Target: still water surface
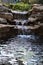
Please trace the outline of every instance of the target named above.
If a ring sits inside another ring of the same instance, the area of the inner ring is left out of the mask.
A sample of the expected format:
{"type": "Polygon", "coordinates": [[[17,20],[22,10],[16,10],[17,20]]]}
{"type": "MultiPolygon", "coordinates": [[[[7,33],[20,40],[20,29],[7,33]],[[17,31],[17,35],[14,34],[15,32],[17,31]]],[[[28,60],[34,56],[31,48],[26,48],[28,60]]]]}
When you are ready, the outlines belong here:
{"type": "Polygon", "coordinates": [[[13,37],[6,40],[0,40],[0,64],[3,63],[7,63],[8,62],[12,64],[13,65],[23,65],[23,64],[25,65],[43,65],[43,37],[38,36],[34,35],[18,35],[15,37],[13,37]],[[23,61],[22,63],[24,63],[22,64],[18,64],[20,63],[16,61],[18,60],[23,61]]]}

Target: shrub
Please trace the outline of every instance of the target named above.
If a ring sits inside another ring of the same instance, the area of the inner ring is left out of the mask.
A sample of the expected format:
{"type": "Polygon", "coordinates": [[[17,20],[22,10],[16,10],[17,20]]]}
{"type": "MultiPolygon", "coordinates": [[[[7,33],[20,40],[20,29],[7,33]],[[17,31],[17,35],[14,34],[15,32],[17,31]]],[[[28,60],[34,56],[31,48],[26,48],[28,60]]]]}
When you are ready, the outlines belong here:
{"type": "Polygon", "coordinates": [[[11,4],[5,4],[5,6],[11,9],[15,10],[26,11],[27,11],[31,9],[31,5],[26,3],[20,2],[21,3],[11,4]]]}
{"type": "Polygon", "coordinates": [[[23,10],[28,11],[30,8],[31,10],[31,5],[30,4],[22,3],[17,3],[15,4],[10,4],[10,8],[14,10],[18,10],[25,11],[23,10]]]}

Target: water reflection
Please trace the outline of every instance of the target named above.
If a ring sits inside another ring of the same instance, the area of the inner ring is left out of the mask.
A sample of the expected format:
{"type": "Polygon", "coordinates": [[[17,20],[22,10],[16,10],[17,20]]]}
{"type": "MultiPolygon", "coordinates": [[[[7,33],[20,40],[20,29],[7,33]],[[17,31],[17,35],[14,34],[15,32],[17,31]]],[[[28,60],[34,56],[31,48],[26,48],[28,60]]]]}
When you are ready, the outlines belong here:
{"type": "Polygon", "coordinates": [[[3,41],[0,42],[0,60],[0,64],[3,63],[9,62],[13,65],[21,65],[25,64],[23,65],[43,65],[43,38],[39,36],[31,35],[17,35],[17,36],[9,39],[5,41],[4,42],[5,44],[2,44],[1,43],[3,43],[3,41]],[[18,60],[23,61],[21,64],[18,62],[18,60]],[[22,64],[22,63],[23,63],[23,64],[22,64]]]}

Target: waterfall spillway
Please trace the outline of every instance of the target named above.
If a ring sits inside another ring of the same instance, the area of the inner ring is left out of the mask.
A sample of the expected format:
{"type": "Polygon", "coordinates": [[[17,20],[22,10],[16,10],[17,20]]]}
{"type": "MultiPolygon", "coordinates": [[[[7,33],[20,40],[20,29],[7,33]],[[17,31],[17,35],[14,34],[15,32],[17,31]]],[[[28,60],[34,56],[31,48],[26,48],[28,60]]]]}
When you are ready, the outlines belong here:
{"type": "Polygon", "coordinates": [[[13,24],[14,22],[17,27],[19,31],[17,32],[20,34],[22,33],[24,35],[26,32],[27,28],[28,27],[24,25],[28,23],[28,12],[26,11],[22,12],[16,11],[12,11],[14,19],[13,22],[13,24]],[[20,32],[21,33],[19,33],[19,32],[20,32]]]}
{"type": "MultiPolygon", "coordinates": [[[[31,19],[33,20],[35,18],[31,18],[28,20],[28,12],[22,12],[18,11],[20,12],[16,11],[12,11],[13,16],[13,20],[9,22],[11,23],[11,24],[16,26],[16,30],[17,29],[19,34],[24,34],[22,35],[27,34],[25,35],[30,34],[34,34],[32,32],[38,33],[37,32],[40,26],[38,24],[37,26],[35,22],[32,22],[28,21],[31,19]],[[36,30],[37,30],[37,31],[36,32],[36,30]]],[[[15,27],[14,28],[15,30],[15,27]]]]}

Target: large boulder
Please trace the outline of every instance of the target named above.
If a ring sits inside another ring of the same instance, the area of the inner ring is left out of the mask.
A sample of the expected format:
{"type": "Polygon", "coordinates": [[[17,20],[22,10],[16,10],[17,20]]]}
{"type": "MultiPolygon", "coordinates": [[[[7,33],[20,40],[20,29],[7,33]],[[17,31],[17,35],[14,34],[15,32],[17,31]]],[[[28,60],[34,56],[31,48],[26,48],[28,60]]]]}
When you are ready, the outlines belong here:
{"type": "Polygon", "coordinates": [[[14,30],[14,26],[8,25],[0,24],[0,38],[8,37],[13,35],[14,33],[16,35],[17,34],[17,30],[14,30]]]}
{"type": "Polygon", "coordinates": [[[43,5],[39,4],[34,4],[33,7],[34,10],[40,12],[38,11],[43,11],[43,5]]]}
{"type": "Polygon", "coordinates": [[[4,18],[10,20],[14,19],[13,18],[13,13],[12,15],[11,10],[2,5],[0,5],[0,18],[4,18]]]}
{"type": "Polygon", "coordinates": [[[31,15],[32,17],[36,18],[41,21],[43,20],[43,5],[35,5],[37,6],[33,6],[32,12],[31,15]]]}
{"type": "MultiPolygon", "coordinates": [[[[38,25],[40,27],[38,28],[33,30],[34,32],[39,34],[42,35],[43,35],[43,24],[42,26],[43,22],[43,5],[39,4],[34,4],[32,10],[30,17],[28,19],[29,23],[35,25],[38,25]]],[[[38,26],[36,26],[36,27],[37,27],[38,26]]]]}
{"type": "Polygon", "coordinates": [[[31,14],[28,20],[31,22],[38,22],[36,23],[40,22],[43,23],[43,5],[39,4],[34,4],[32,10],[31,14]]]}

